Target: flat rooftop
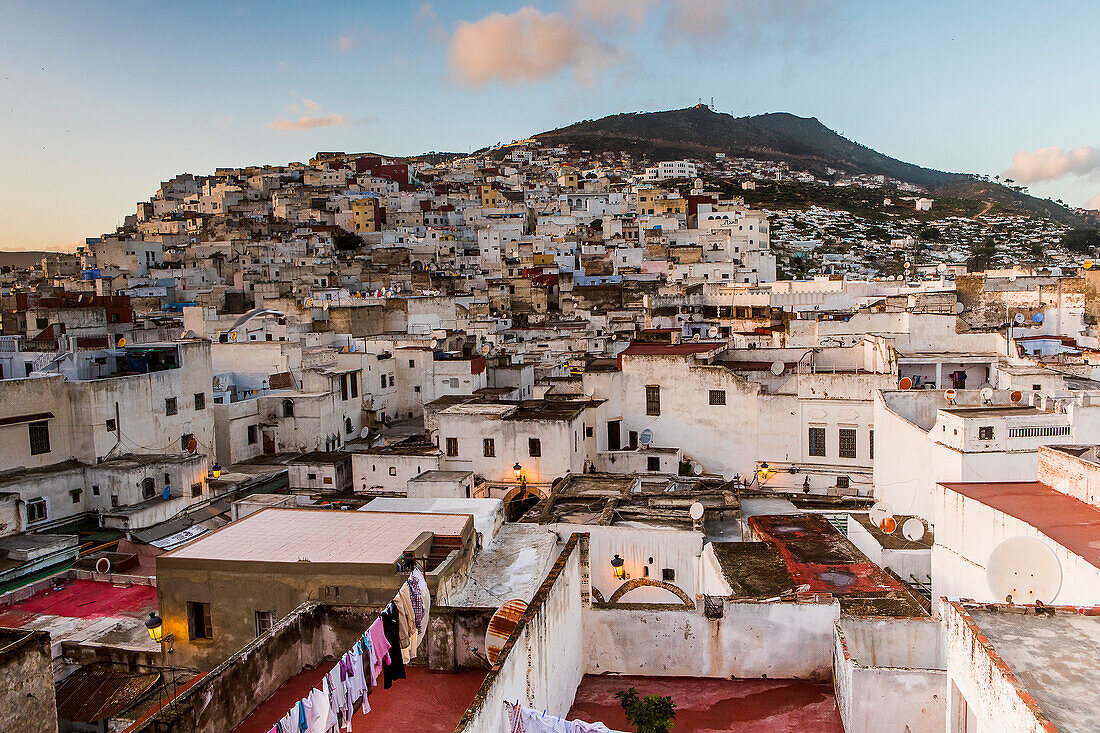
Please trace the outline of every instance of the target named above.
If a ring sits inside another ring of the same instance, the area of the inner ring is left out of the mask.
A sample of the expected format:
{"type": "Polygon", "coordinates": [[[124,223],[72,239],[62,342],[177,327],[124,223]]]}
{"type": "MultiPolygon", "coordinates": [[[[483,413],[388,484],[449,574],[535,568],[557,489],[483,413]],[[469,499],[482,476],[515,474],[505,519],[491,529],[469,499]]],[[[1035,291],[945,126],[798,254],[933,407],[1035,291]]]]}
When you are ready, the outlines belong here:
{"type": "Polygon", "coordinates": [[[160,557],[180,559],[266,562],[273,563],[318,562],[371,564],[392,563],[424,531],[443,536],[460,536],[471,519],[466,515],[267,508],[201,537],[160,557]]]}
{"type": "Polygon", "coordinates": [[[1027,415],[1050,414],[1055,413],[1044,412],[1035,407],[1029,406],[1010,407],[1004,406],[991,406],[979,407],[957,406],[959,407],[940,407],[942,411],[962,418],[971,417],[1010,417],[1027,415]]]}
{"type": "Polygon", "coordinates": [[[1100,509],[1071,496],[1062,493],[1040,482],[975,482],[971,483],[941,483],[946,488],[1027,523],[1060,545],[1083,558],[1095,567],[1100,568],[1100,509]]]}
{"type": "Polygon", "coordinates": [[[1015,676],[1034,697],[1043,713],[1064,733],[1095,731],[1097,726],[1095,704],[1096,679],[1100,671],[1100,618],[1059,609],[1052,615],[1035,615],[1003,610],[987,610],[968,607],[967,611],[1015,676]]]}
{"type": "Polygon", "coordinates": [[[680,733],[757,732],[784,733],[843,733],[844,729],[836,703],[832,685],[795,680],[746,679],[740,680],[668,677],[584,675],[567,718],[602,723],[612,730],[625,731],[633,729],[626,721],[615,693],[634,686],[642,697],[648,695],[671,696],[676,705],[675,732],[680,733]]]}

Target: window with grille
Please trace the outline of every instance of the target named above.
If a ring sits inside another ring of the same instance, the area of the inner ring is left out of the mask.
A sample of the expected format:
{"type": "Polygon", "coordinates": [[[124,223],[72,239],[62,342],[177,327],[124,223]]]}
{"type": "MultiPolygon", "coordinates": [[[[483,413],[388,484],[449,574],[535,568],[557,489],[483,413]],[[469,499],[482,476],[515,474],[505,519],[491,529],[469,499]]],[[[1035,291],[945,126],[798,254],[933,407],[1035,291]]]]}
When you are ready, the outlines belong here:
{"type": "Polygon", "coordinates": [[[1009,437],[1039,437],[1068,436],[1070,433],[1070,426],[1035,426],[1009,429],[1009,437]]]}
{"type": "Polygon", "coordinates": [[[725,390],[709,390],[709,405],[726,405],[726,394],[725,390]]]}
{"type": "Polygon", "coordinates": [[[660,387],[654,385],[646,386],[646,414],[650,416],[660,416],[660,387]]]}
{"type": "Polygon", "coordinates": [[[205,393],[194,393],[194,409],[197,411],[201,411],[205,409],[205,393]]]}
{"type": "Polygon", "coordinates": [[[47,505],[44,498],[37,498],[27,502],[26,506],[27,524],[43,521],[47,518],[47,505]]]}
{"type": "Polygon", "coordinates": [[[190,639],[212,639],[211,608],[210,603],[196,602],[189,602],[187,604],[188,628],[190,639]]]}
{"type": "Polygon", "coordinates": [[[655,472],[660,470],[660,457],[651,456],[647,458],[647,470],[655,472]]]}
{"type": "Polygon", "coordinates": [[[994,436],[994,431],[993,426],[980,426],[978,432],[978,436],[979,440],[992,440],[994,436]]]}
{"type": "Polygon", "coordinates": [[[48,421],[37,421],[28,424],[29,433],[30,455],[36,455],[51,452],[48,421]]]}
{"type": "Polygon", "coordinates": [[[495,442],[493,438],[484,438],[483,441],[483,453],[485,457],[495,457],[495,442]]]}
{"type": "Polygon", "coordinates": [[[458,438],[446,438],[446,453],[448,457],[456,457],[458,454],[458,438]]]}
{"type": "Polygon", "coordinates": [[[811,427],[809,430],[809,456],[825,457],[826,453],[825,427],[811,427]]]}
{"type": "Polygon", "coordinates": [[[178,414],[177,397],[165,398],[165,410],[167,416],[172,416],[178,414]]]}
{"type": "Polygon", "coordinates": [[[536,438],[529,438],[529,455],[533,457],[541,457],[541,443],[540,439],[536,438]]]}
{"type": "Polygon", "coordinates": [[[856,429],[841,428],[839,431],[838,442],[838,449],[839,457],[853,459],[857,457],[856,440],[856,429]]]}
{"type": "Polygon", "coordinates": [[[273,627],[275,615],[273,611],[255,611],[255,629],[257,637],[261,636],[273,627]]]}
{"type": "Polygon", "coordinates": [[[874,431],[873,429],[869,431],[869,458],[872,459],[874,458],[874,431]]]}

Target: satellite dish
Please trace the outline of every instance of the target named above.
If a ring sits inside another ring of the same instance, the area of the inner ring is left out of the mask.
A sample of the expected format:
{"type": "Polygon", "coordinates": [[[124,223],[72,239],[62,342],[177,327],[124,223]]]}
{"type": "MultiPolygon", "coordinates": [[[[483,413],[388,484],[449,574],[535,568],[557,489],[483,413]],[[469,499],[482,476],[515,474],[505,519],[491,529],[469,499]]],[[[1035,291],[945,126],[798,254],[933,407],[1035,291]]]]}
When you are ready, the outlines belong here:
{"type": "Polygon", "coordinates": [[[430,344],[430,348],[435,349],[438,347],[438,340],[436,339],[431,339],[430,344]]]}
{"type": "Polygon", "coordinates": [[[369,427],[365,427],[360,431],[360,436],[362,439],[366,439],[369,435],[370,429],[369,427]]]}
{"type": "Polygon", "coordinates": [[[117,344],[117,348],[121,348],[125,347],[127,342],[126,341],[125,337],[122,337],[118,339],[117,344]]]}
{"type": "Polygon", "coordinates": [[[183,333],[182,338],[185,339],[192,339],[198,337],[193,330],[188,329],[183,333]]]}
{"type": "Polygon", "coordinates": [[[521,599],[512,599],[503,604],[493,615],[489,622],[485,637],[486,657],[490,664],[496,664],[502,649],[516,627],[527,607],[527,603],[521,599]]]}
{"type": "Polygon", "coordinates": [[[717,337],[719,333],[719,330],[717,326],[711,326],[708,330],[708,337],[713,339],[717,337]]]}
{"type": "Polygon", "coordinates": [[[952,388],[945,390],[944,395],[947,401],[953,404],[957,396],[957,393],[955,389],[952,388]]]}
{"type": "Polygon", "coordinates": [[[891,516],[886,516],[878,524],[879,529],[885,534],[893,534],[897,529],[898,525],[895,517],[891,516]]]}
{"type": "Polygon", "coordinates": [[[692,519],[698,521],[703,517],[704,511],[704,507],[700,502],[695,502],[690,505],[689,514],[692,519]]]}
{"type": "Polygon", "coordinates": [[[868,517],[873,524],[880,526],[883,520],[887,518],[893,518],[893,512],[891,506],[885,502],[876,502],[870,509],[868,513],[868,517]]]}
{"type": "Polygon", "coordinates": [[[771,365],[770,370],[776,377],[782,375],[785,369],[785,363],[779,360],[775,360],[771,365]]]}
{"type": "Polygon", "coordinates": [[[701,337],[699,333],[695,333],[692,337],[692,341],[696,342],[700,341],[701,337]]]}
{"type": "Polygon", "coordinates": [[[1089,259],[1088,259],[1083,262],[1083,268],[1087,270],[1091,269],[1093,265],[1093,260],[1089,259]]]}
{"type": "Polygon", "coordinates": [[[983,403],[991,403],[994,392],[992,388],[988,387],[983,387],[980,391],[980,397],[983,403]]]}
{"type": "Polygon", "coordinates": [[[986,577],[991,591],[997,602],[1028,604],[1040,601],[1044,604],[1051,604],[1056,599],[1062,584],[1062,572],[1058,558],[1050,547],[1035,537],[1017,536],[1004,540],[993,549],[986,564],[986,577]]]}
{"type": "Polygon", "coordinates": [[[907,540],[914,542],[921,540],[925,533],[925,527],[923,521],[916,517],[911,517],[903,523],[901,529],[903,537],[907,540]]]}
{"type": "Polygon", "coordinates": [[[1044,314],[1040,312],[1037,312],[1032,315],[1032,321],[1036,324],[1042,324],[1044,321],[1044,314]]]}
{"type": "Polygon", "coordinates": [[[639,441],[642,446],[646,447],[650,445],[652,441],[652,431],[647,428],[642,431],[639,436],[639,441]]]}
{"type": "Polygon", "coordinates": [[[1025,318],[1022,313],[1017,313],[1014,317],[1014,322],[1018,325],[1023,325],[1025,318]]]}
{"type": "Polygon", "coordinates": [[[913,384],[912,379],[908,377],[903,377],[899,382],[899,389],[908,390],[912,388],[913,384]]]}
{"type": "Polygon", "coordinates": [[[1022,399],[1022,391],[1016,390],[1011,392],[1010,397],[1011,402],[1015,403],[1019,403],[1022,399]]]}
{"type": "Polygon", "coordinates": [[[956,302],[954,309],[957,314],[961,314],[965,309],[964,304],[960,302],[956,302]]]}
{"type": "Polygon", "coordinates": [[[946,272],[947,268],[946,264],[942,263],[941,263],[937,265],[937,271],[942,274],[946,272]]]}
{"type": "Polygon", "coordinates": [[[702,465],[698,463],[693,463],[692,468],[692,473],[697,476],[702,475],[703,471],[702,465]]]}
{"type": "Polygon", "coordinates": [[[100,574],[105,574],[110,573],[112,565],[110,559],[106,557],[101,557],[97,559],[95,566],[95,571],[100,574]]]}
{"type": "Polygon", "coordinates": [[[326,300],[322,302],[322,309],[326,311],[329,309],[329,302],[330,301],[326,300]]]}
{"type": "Polygon", "coordinates": [[[229,339],[231,342],[235,342],[237,340],[238,336],[238,332],[234,331],[229,334],[229,339]]]}
{"type": "Polygon", "coordinates": [[[481,352],[483,355],[487,355],[491,352],[492,348],[490,344],[484,344],[481,348],[481,352]]]}
{"type": "Polygon", "coordinates": [[[196,440],[193,436],[187,443],[187,452],[191,453],[195,453],[197,449],[198,445],[196,440]]]}
{"type": "Polygon", "coordinates": [[[306,304],[307,306],[312,307],[314,304],[314,299],[311,297],[307,299],[306,304]]]}

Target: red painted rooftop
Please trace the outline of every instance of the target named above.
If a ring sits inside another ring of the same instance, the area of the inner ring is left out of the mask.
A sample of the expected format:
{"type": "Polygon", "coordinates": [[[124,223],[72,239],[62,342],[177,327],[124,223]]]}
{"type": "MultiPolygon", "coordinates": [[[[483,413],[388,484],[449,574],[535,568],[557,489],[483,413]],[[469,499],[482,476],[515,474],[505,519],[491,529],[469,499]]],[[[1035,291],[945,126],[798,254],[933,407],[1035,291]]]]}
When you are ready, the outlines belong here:
{"type": "Polygon", "coordinates": [[[757,732],[780,733],[843,733],[843,727],[831,685],[797,680],[737,680],[678,677],[657,677],[584,675],[567,718],[603,723],[612,730],[627,731],[633,729],[626,721],[615,693],[634,686],[642,697],[651,694],[671,696],[676,706],[675,733],[757,732]]]}
{"type": "Polygon", "coordinates": [[[126,586],[90,580],[73,580],[61,589],[42,591],[24,600],[8,606],[0,606],[0,626],[21,626],[40,616],[48,615],[91,620],[114,617],[142,618],[157,608],[157,595],[155,586],[137,584],[126,586]]]}
{"type": "Polygon", "coordinates": [[[749,517],[748,524],[764,540],[774,543],[796,585],[808,584],[811,591],[827,592],[836,595],[873,592],[905,591],[903,586],[865,556],[820,514],[791,514],[787,515],[761,515],[749,517]]]}
{"type": "Polygon", "coordinates": [[[1060,545],[1083,558],[1095,567],[1100,567],[1100,508],[1060,492],[1041,482],[972,482],[968,483],[940,483],[946,488],[1027,523],[1060,545]]]}
{"type": "MultiPolygon", "coordinates": [[[[453,733],[482,683],[488,671],[464,669],[453,673],[432,672],[423,667],[407,666],[405,680],[396,680],[388,691],[380,684],[368,696],[371,712],[355,714],[352,721],[352,731],[412,731],[416,733],[453,733]]],[[[321,683],[321,679],[335,664],[334,660],[305,670],[286,682],[234,729],[232,733],[266,733],[301,699],[321,683]]]]}
{"type": "Polygon", "coordinates": [[[708,352],[725,345],[717,342],[699,342],[672,344],[648,342],[633,342],[619,355],[687,355],[708,352]]]}

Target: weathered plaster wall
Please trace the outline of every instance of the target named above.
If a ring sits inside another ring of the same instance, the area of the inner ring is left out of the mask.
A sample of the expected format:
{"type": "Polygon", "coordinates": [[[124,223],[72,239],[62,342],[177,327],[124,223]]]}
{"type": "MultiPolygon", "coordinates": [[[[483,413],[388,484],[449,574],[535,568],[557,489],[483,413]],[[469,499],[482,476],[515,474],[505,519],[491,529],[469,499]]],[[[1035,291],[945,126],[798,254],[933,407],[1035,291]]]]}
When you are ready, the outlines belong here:
{"type": "Polygon", "coordinates": [[[51,662],[50,636],[47,632],[10,629],[0,629],[0,730],[24,733],[57,733],[56,697],[51,662]]]}

